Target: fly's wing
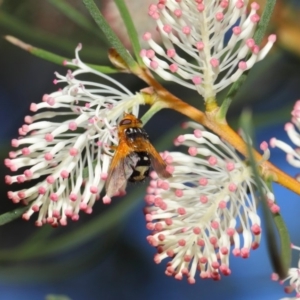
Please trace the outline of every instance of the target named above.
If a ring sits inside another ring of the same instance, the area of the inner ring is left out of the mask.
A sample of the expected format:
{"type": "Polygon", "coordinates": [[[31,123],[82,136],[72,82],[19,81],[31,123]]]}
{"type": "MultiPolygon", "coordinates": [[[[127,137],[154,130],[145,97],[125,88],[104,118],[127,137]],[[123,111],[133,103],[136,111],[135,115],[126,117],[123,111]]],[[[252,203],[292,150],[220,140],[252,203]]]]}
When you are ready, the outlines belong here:
{"type": "Polygon", "coordinates": [[[108,178],[107,178],[105,187],[106,189],[106,196],[111,197],[115,195],[119,192],[125,191],[128,179],[131,175],[139,159],[138,155],[133,152],[127,156],[120,157],[117,150],[113,158],[110,167],[108,174],[108,178]]]}
{"type": "Polygon", "coordinates": [[[160,155],[153,146],[150,142],[147,142],[147,151],[150,157],[152,168],[157,172],[158,176],[164,178],[168,178],[172,176],[166,169],[167,165],[166,164],[160,155]]]}

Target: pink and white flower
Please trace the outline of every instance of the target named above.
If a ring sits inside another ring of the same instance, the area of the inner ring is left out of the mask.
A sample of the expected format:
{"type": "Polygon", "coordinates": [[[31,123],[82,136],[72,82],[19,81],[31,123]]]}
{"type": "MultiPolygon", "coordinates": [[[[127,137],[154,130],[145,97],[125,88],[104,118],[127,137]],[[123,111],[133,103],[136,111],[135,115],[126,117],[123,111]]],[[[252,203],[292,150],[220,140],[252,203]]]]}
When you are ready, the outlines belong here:
{"type": "Polygon", "coordinates": [[[276,138],[275,137],[270,140],[270,143],[271,147],[275,147],[279,148],[284,151],[287,155],[286,154],[286,159],[288,163],[297,168],[300,168],[300,153],[299,149],[300,145],[300,100],[298,100],[295,104],[293,109],[291,113],[292,117],[292,118],[291,122],[286,123],[284,128],[288,135],[291,141],[296,147],[294,148],[285,142],[281,141],[276,138]]]}
{"type": "MultiPolygon", "coordinates": [[[[298,259],[298,266],[293,268],[288,269],[288,275],[284,280],[280,281],[280,284],[284,284],[287,280],[290,284],[284,288],[284,289],[287,294],[292,294],[290,293],[296,292],[296,293],[295,297],[287,297],[279,299],[281,300],[296,300],[300,298],[300,259],[298,259]]],[[[278,279],[278,275],[276,274],[272,274],[272,279],[275,281],[279,280],[278,279]]],[[[291,248],[295,250],[300,250],[300,247],[298,247],[292,244],[291,248]]]]}
{"type": "MultiPolygon", "coordinates": [[[[153,232],[148,238],[149,243],[158,249],[154,259],[157,264],[165,259],[169,260],[166,270],[167,275],[180,279],[186,274],[189,283],[194,283],[197,270],[201,271],[199,277],[206,278],[220,279],[220,274],[230,275],[229,256],[232,248],[233,255],[245,258],[249,257],[251,249],[255,249],[259,246],[261,237],[261,221],[257,213],[256,196],[256,184],[253,178],[251,167],[237,155],[233,148],[218,137],[200,125],[189,122],[188,127],[194,128],[194,133],[181,135],[176,139],[175,144],[188,147],[188,154],[177,152],[164,153],[164,158],[169,165],[167,169],[173,176],[166,180],[160,180],[154,172],[145,198],[147,205],[145,211],[147,223],[147,228],[153,232]]],[[[269,190],[265,183],[261,180],[265,195],[268,200],[270,208],[274,206],[274,196],[269,190]]],[[[265,147],[261,147],[267,156],[269,152],[265,147]]]]}
{"type": "MultiPolygon", "coordinates": [[[[38,212],[38,218],[35,224],[39,226],[46,222],[55,226],[59,223],[66,226],[68,217],[76,221],[79,217],[79,211],[92,212],[92,208],[104,186],[112,154],[110,146],[118,143],[115,130],[118,122],[123,116],[124,111],[138,115],[140,104],[144,104],[144,98],[139,94],[133,94],[117,81],[110,77],[89,67],[80,60],[78,53],[81,48],[80,44],[76,50],[76,58],[71,62],[65,62],[66,65],[74,66],[78,69],[74,71],[69,70],[65,76],[56,73],[55,84],[63,84],[64,88],[43,97],[42,102],[31,105],[32,116],[25,117],[25,124],[19,130],[20,138],[12,140],[12,146],[18,149],[9,153],[9,158],[5,160],[5,165],[18,174],[13,176],[6,175],[6,184],[20,184],[31,180],[32,186],[28,188],[8,192],[9,198],[15,203],[22,202],[29,205],[29,209],[23,215],[23,219],[29,219],[34,212],[38,212]],[[87,74],[97,76],[97,83],[77,78],[87,74]],[[103,80],[109,82],[104,84],[103,80]]],[[[107,201],[104,196],[103,201],[107,201]]]]}
{"type": "Polygon", "coordinates": [[[255,43],[253,36],[260,18],[257,12],[259,5],[253,1],[250,12],[247,8],[248,0],[224,0],[220,1],[200,0],[161,0],[156,4],[150,5],[148,15],[156,21],[158,31],[161,36],[163,47],[154,41],[150,32],[144,33],[144,39],[151,49],[142,49],[141,56],[145,65],[165,80],[174,82],[196,91],[203,96],[205,101],[215,98],[216,94],[238,79],[244,71],[249,70],[257,62],[263,59],[269,51],[276,39],[276,35],[270,35],[265,46],[261,49],[255,43]]]}

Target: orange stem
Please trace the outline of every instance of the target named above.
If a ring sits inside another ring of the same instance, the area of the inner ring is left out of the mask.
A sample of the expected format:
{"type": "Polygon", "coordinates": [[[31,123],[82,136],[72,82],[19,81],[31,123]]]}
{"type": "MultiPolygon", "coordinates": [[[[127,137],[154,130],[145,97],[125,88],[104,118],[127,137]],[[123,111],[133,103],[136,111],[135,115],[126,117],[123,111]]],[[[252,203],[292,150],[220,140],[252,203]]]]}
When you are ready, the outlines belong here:
{"type": "MultiPolygon", "coordinates": [[[[135,74],[145,81],[150,86],[156,91],[158,97],[155,101],[163,101],[164,107],[172,109],[185,115],[189,118],[201,124],[212,131],[235,148],[239,152],[246,157],[248,156],[248,151],[247,146],[242,138],[224,121],[223,123],[214,119],[214,113],[205,113],[186,103],[169,92],[159,83],[155,80],[147,69],[140,69],[135,74]]],[[[259,165],[260,165],[263,174],[272,175],[272,179],[276,182],[296,193],[300,195],[300,183],[268,161],[264,161],[262,155],[254,149],[252,149],[256,161],[262,161],[259,165]]]]}

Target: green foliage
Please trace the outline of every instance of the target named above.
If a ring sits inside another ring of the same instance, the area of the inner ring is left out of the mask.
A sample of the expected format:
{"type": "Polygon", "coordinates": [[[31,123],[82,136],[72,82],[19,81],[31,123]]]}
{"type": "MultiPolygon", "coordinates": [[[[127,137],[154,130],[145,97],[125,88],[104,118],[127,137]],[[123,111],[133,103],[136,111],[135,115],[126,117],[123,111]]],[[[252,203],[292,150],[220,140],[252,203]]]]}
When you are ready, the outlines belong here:
{"type": "MultiPolygon", "coordinates": [[[[272,214],[268,206],[266,197],[263,191],[263,187],[261,181],[261,176],[258,170],[258,166],[254,158],[251,146],[251,140],[253,140],[253,129],[251,120],[252,116],[249,111],[244,111],[240,118],[240,124],[245,136],[248,147],[249,163],[251,167],[256,185],[259,197],[263,210],[263,216],[264,228],[268,247],[269,257],[274,268],[274,272],[278,274],[281,279],[284,279],[287,275],[287,271],[290,265],[291,259],[291,249],[290,247],[291,243],[288,231],[283,219],[279,213],[272,214]],[[280,249],[279,251],[276,241],[279,235],[280,245],[280,249]]],[[[268,186],[272,190],[271,182],[267,182],[268,186]]]]}

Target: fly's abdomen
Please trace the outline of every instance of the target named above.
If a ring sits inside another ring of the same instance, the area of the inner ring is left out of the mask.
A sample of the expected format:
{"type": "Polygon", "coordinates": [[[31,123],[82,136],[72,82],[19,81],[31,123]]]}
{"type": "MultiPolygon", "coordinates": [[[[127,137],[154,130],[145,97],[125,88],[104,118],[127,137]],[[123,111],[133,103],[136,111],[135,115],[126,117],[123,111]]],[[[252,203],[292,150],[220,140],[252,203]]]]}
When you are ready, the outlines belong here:
{"type": "Polygon", "coordinates": [[[147,177],[149,176],[149,172],[151,163],[149,156],[147,152],[142,151],[140,152],[135,152],[135,154],[140,158],[135,166],[132,166],[133,170],[132,174],[131,175],[128,180],[128,181],[133,182],[137,182],[142,181],[147,177]]]}

